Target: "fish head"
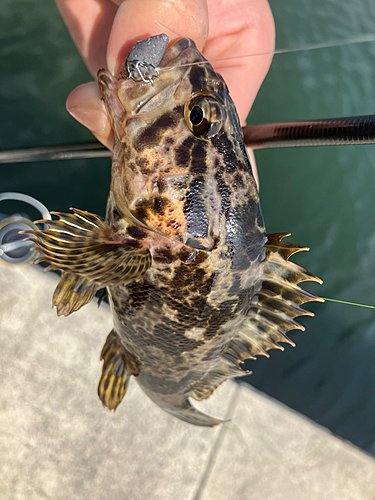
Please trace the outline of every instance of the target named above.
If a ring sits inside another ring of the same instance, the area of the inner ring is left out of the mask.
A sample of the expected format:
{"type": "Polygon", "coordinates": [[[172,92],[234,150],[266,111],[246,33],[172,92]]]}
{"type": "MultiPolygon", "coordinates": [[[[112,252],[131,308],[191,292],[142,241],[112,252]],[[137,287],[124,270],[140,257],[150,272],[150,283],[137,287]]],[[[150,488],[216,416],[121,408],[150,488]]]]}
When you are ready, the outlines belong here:
{"type": "Polygon", "coordinates": [[[249,196],[257,199],[257,191],[246,149],[243,144],[243,135],[235,107],[223,79],[204,58],[191,40],[181,39],[167,50],[158,65],[159,76],[150,83],[131,80],[125,70],[120,70],[116,77],[103,70],[98,73],[99,83],[115,134],[112,174],[112,183],[109,207],[127,216],[131,215],[139,224],[193,248],[210,250],[223,236],[231,208],[240,200],[241,191],[248,201],[249,196]]]}

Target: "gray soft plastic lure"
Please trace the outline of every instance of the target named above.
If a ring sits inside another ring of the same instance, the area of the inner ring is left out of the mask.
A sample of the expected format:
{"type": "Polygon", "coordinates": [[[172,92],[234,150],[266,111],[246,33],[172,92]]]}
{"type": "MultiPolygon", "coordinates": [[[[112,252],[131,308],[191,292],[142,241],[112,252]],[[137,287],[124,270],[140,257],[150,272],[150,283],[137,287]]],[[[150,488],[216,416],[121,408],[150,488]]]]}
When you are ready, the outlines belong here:
{"type": "Polygon", "coordinates": [[[125,62],[125,66],[129,75],[134,81],[139,81],[141,80],[146,83],[151,83],[153,86],[153,78],[159,77],[159,73],[157,67],[162,59],[168,44],[169,40],[168,36],[164,34],[160,34],[137,42],[129,53],[125,62]]]}

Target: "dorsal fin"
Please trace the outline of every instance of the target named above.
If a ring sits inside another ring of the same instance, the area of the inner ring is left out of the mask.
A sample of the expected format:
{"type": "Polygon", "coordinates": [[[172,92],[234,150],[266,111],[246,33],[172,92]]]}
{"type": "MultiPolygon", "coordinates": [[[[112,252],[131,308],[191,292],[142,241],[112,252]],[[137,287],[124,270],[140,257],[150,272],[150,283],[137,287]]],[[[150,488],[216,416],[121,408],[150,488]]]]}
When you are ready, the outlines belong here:
{"type": "MultiPolygon", "coordinates": [[[[273,233],[268,235],[268,239],[265,245],[266,255],[263,265],[263,275],[277,281],[286,288],[284,292],[288,292],[287,283],[296,285],[301,282],[306,281],[314,281],[322,284],[322,281],[313,274],[288,260],[292,254],[302,251],[309,251],[308,247],[293,244],[282,241],[283,237],[290,236],[290,233],[273,233]]],[[[322,301],[324,300],[317,297],[309,300],[322,301]]],[[[306,300],[302,303],[310,301],[306,300]]]]}
{"type": "Polygon", "coordinates": [[[292,244],[280,241],[290,233],[277,233],[268,235],[268,240],[265,246],[265,260],[261,263],[263,271],[254,293],[241,323],[215,367],[193,386],[190,395],[197,400],[206,399],[222,382],[231,377],[245,375],[251,373],[242,369],[241,364],[248,359],[256,359],[260,354],[269,357],[268,350],[273,349],[285,350],[279,343],[288,343],[294,347],[296,345],[285,335],[289,330],[296,329],[304,330],[304,327],[297,323],[293,318],[304,315],[313,316],[315,315],[299,306],[310,301],[324,302],[324,300],[298,287],[299,282],[311,280],[322,284],[321,280],[301,267],[288,261],[289,257],[299,251],[308,250],[307,247],[292,244]]]}
{"type": "Polygon", "coordinates": [[[301,267],[287,260],[296,252],[308,250],[307,247],[292,244],[280,241],[290,233],[276,233],[268,235],[268,240],[265,246],[265,260],[261,263],[263,271],[258,283],[254,285],[255,292],[240,325],[215,367],[192,387],[190,394],[196,401],[208,398],[220,384],[230,377],[241,376],[252,373],[242,369],[241,364],[248,359],[255,359],[260,355],[269,357],[268,350],[273,349],[285,350],[279,343],[288,343],[294,347],[296,345],[285,335],[289,330],[296,329],[304,330],[304,327],[297,323],[293,318],[304,315],[315,316],[309,311],[303,309],[299,306],[310,301],[317,301],[324,302],[324,300],[298,287],[298,283],[304,281],[315,281],[321,284],[321,280],[301,267]]]}
{"type": "Polygon", "coordinates": [[[298,283],[305,281],[323,282],[305,269],[287,260],[296,252],[309,250],[305,247],[281,241],[290,233],[277,233],[268,235],[268,240],[265,246],[266,254],[263,263],[263,272],[260,280],[261,286],[255,288],[260,290],[254,293],[249,307],[242,323],[232,341],[228,344],[226,352],[236,356],[239,362],[261,355],[269,356],[267,351],[271,349],[283,349],[279,342],[295,345],[286,335],[289,330],[296,329],[304,330],[304,328],[293,319],[303,315],[314,316],[314,314],[300,307],[304,303],[311,301],[325,302],[324,300],[298,287],[298,283]]]}

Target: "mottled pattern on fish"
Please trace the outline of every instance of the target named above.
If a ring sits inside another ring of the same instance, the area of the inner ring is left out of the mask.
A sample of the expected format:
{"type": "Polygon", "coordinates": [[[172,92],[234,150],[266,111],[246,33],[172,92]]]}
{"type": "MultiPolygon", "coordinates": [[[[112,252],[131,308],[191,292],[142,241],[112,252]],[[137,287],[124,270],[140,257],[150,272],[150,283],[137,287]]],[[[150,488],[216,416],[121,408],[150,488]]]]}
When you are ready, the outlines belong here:
{"type": "Polygon", "coordinates": [[[245,374],[240,365],[244,360],[267,352],[270,348],[280,348],[278,342],[290,342],[285,333],[292,328],[303,328],[294,321],[295,316],[310,314],[299,305],[317,298],[296,286],[301,281],[319,279],[287,260],[290,255],[305,248],[281,242],[285,234],[266,235],[257,191],[236,111],[224,81],[209,64],[181,65],[206,61],[190,40],[180,40],[166,52],[160,64],[161,71],[153,86],[129,80],[121,73],[115,77],[103,70],[98,73],[99,84],[115,133],[111,188],[105,221],[97,216],[76,210],[73,215],[60,215],[60,221],[51,222],[49,231],[34,233],[44,260],[64,272],[53,300],[60,314],[69,314],[89,301],[98,288],[107,286],[114,319],[114,327],[102,352],[104,362],[99,394],[105,406],[115,409],[124,395],[131,375],[135,375],[142,389],[162,408],[184,420],[199,425],[213,425],[220,422],[197,411],[189,402],[189,397],[199,400],[208,397],[226,378],[245,374]],[[205,119],[200,123],[200,108],[205,119]]]}

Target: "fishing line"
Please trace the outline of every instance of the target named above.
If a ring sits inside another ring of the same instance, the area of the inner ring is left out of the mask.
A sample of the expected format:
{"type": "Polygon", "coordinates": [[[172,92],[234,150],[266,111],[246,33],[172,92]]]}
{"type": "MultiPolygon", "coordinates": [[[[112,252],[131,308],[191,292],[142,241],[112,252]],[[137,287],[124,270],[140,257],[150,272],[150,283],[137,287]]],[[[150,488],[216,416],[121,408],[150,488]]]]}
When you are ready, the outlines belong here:
{"type": "Polygon", "coordinates": [[[177,66],[162,68],[158,68],[159,72],[170,71],[176,68],[194,66],[194,65],[209,64],[216,62],[252,57],[257,57],[269,55],[274,55],[291,53],[303,51],[307,51],[338,47],[361,43],[375,42],[375,33],[368,33],[347,38],[348,39],[336,39],[326,42],[312,43],[292,48],[283,48],[272,51],[262,52],[224,58],[214,59],[207,61],[202,61],[191,63],[182,64],[177,66]]]}
{"type": "Polygon", "coordinates": [[[334,302],[342,304],[360,307],[366,308],[375,309],[375,306],[356,303],[329,298],[321,297],[319,297],[326,301],[334,302]]]}

